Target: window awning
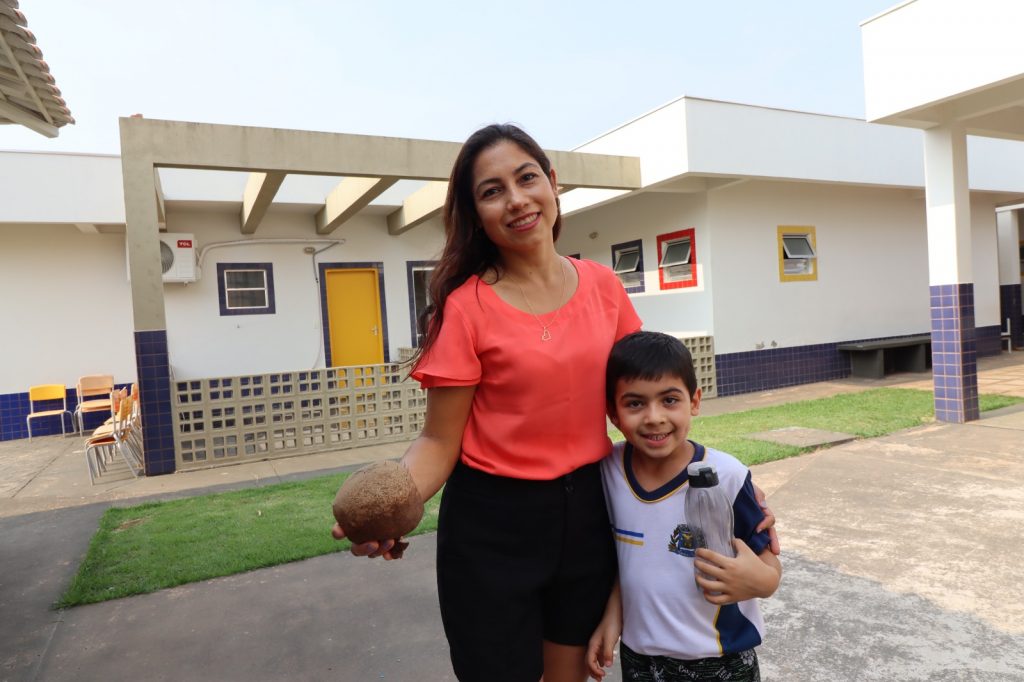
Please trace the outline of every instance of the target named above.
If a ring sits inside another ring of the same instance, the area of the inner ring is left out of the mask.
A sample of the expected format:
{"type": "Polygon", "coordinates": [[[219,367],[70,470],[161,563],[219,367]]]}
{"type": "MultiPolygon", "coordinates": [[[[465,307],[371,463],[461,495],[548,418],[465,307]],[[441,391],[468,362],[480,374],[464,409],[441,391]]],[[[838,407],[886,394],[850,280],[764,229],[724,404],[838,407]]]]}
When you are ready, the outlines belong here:
{"type": "Polygon", "coordinates": [[[25,126],[48,137],[56,137],[61,126],[75,123],[72,117],[36,42],[35,36],[28,30],[26,17],[19,9],[19,0],[0,0],[0,124],[16,124],[25,126]]]}

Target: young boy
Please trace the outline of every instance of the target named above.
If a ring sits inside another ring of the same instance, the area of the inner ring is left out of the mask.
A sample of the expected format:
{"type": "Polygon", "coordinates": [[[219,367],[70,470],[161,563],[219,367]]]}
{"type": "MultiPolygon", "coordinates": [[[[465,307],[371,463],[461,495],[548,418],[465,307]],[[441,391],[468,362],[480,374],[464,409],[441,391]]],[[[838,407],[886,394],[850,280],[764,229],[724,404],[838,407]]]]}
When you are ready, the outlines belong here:
{"type": "Polygon", "coordinates": [[[695,680],[761,680],[754,646],[760,644],[764,624],[755,598],[773,595],[781,579],[781,565],[769,548],[769,535],[754,529],[765,516],[755,498],[748,469],[732,456],[687,440],[692,418],[699,413],[701,394],[690,354],[680,340],[664,334],[640,331],[623,338],[612,349],[607,368],[608,416],[626,437],[602,463],[603,482],[618,554],[619,583],[586,654],[592,677],[600,681],[611,664],[613,648],[621,632],[621,663],[624,680],[690,681],[695,680]],[[706,549],[696,550],[678,538],[691,538],[684,514],[684,494],[687,487],[687,464],[697,461],[714,464],[723,490],[733,502],[736,558],[728,558],[706,549]],[[694,578],[694,564],[714,579],[694,578]]]}

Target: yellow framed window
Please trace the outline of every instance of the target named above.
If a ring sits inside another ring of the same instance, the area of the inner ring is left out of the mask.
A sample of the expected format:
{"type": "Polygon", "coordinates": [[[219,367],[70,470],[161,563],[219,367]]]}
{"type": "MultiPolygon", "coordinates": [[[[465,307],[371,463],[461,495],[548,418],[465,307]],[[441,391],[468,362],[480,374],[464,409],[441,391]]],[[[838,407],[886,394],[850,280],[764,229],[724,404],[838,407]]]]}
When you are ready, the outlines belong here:
{"type": "Polygon", "coordinates": [[[815,226],[803,226],[781,225],[777,227],[778,261],[780,281],[816,281],[818,277],[818,259],[815,230],[815,226]]]}

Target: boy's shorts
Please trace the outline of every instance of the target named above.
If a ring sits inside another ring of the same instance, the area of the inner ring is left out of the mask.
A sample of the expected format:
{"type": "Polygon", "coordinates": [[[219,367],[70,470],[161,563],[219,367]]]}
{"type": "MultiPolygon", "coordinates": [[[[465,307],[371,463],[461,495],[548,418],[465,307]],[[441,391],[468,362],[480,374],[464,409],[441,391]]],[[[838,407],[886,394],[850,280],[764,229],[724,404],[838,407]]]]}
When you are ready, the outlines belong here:
{"type": "Polygon", "coordinates": [[[443,621],[455,674],[461,681],[518,682],[539,680],[543,671],[543,641],[585,647],[602,616],[616,573],[616,560],[598,464],[587,465],[566,476],[549,481],[530,481],[490,475],[459,463],[446,485],[440,505],[437,556],[438,590],[443,621]]]}
{"type": "Polygon", "coordinates": [[[760,682],[759,665],[755,650],[751,649],[718,657],[689,660],[677,659],[665,656],[650,656],[636,653],[627,647],[624,642],[620,642],[620,658],[623,680],[632,682],[760,682]]]}

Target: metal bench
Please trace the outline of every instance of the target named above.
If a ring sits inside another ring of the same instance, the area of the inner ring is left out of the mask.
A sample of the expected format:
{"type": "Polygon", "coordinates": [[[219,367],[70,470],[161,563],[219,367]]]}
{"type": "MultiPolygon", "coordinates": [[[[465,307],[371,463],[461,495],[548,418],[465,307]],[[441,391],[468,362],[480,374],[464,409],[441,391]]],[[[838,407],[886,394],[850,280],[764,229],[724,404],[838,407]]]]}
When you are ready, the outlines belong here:
{"type": "Polygon", "coordinates": [[[927,370],[931,340],[930,334],[852,343],[837,344],[837,350],[849,352],[851,359],[852,376],[872,378],[883,378],[887,373],[903,371],[916,372],[923,372],[927,370]]]}

